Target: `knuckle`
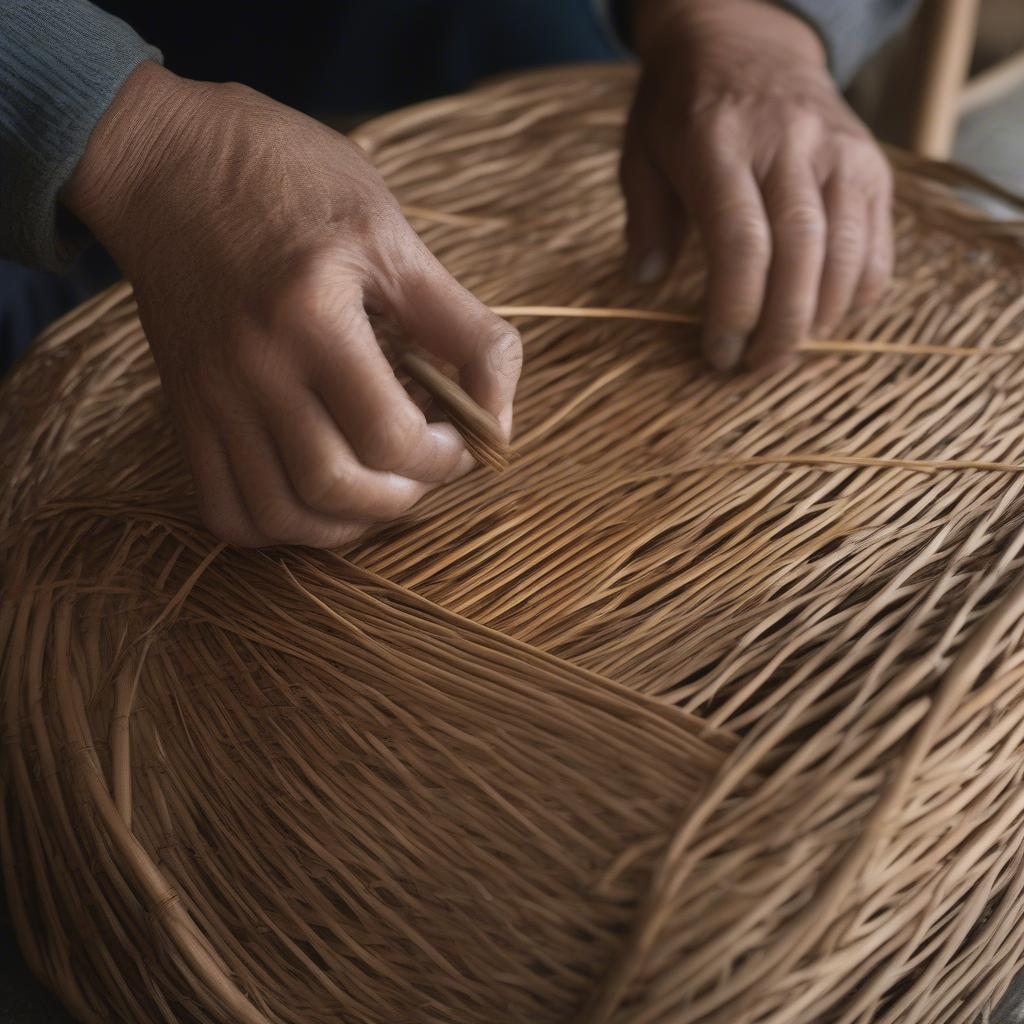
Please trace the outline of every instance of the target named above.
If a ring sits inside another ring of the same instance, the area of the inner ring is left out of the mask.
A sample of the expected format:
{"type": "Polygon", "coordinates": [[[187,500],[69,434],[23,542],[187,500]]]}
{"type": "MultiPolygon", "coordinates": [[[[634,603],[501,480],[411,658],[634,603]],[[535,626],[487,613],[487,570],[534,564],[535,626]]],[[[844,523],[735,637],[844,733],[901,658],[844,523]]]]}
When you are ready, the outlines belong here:
{"type": "Polygon", "coordinates": [[[360,359],[369,344],[377,347],[377,342],[368,323],[361,303],[346,303],[333,310],[323,308],[309,318],[307,330],[303,338],[306,349],[305,358],[321,371],[337,374],[347,373],[346,363],[360,359]]]}
{"type": "Polygon", "coordinates": [[[864,227],[857,220],[844,220],[832,226],[829,236],[829,259],[844,266],[858,262],[862,259],[865,237],[864,227]]]}
{"type": "Polygon", "coordinates": [[[337,458],[322,463],[305,473],[298,476],[294,486],[300,498],[310,507],[326,511],[335,509],[341,502],[342,496],[350,493],[354,482],[350,462],[346,459],[337,458]]]}
{"type": "Polygon", "coordinates": [[[374,203],[356,215],[360,222],[352,233],[361,240],[362,255],[367,267],[372,269],[375,288],[386,294],[399,292],[402,281],[412,276],[429,273],[435,260],[429,249],[410,226],[400,208],[391,209],[374,203]]]}
{"type": "Polygon", "coordinates": [[[734,151],[741,132],[741,120],[731,107],[714,105],[710,106],[702,99],[694,99],[689,105],[684,123],[684,128],[679,137],[683,152],[691,152],[713,168],[725,155],[734,151]]]}
{"type": "Polygon", "coordinates": [[[422,415],[417,416],[410,410],[377,417],[364,428],[356,446],[364,462],[374,468],[384,470],[396,470],[407,462],[422,434],[425,421],[422,415]]]}
{"type": "Polygon", "coordinates": [[[833,163],[837,174],[844,187],[850,188],[866,195],[879,194],[885,196],[891,195],[894,180],[892,166],[879,146],[870,138],[856,137],[849,140],[833,154],[833,163]]]}
{"type": "Polygon", "coordinates": [[[789,160],[795,163],[802,163],[813,158],[814,154],[821,148],[826,129],[824,122],[819,114],[799,106],[796,110],[790,109],[790,115],[782,129],[779,143],[780,152],[789,160]]]}
{"type": "Polygon", "coordinates": [[[771,252],[771,236],[763,219],[752,211],[733,211],[731,215],[726,211],[722,211],[720,225],[717,235],[718,244],[724,256],[735,257],[750,262],[768,264],[771,252]]]}
{"type": "Polygon", "coordinates": [[[819,242],[823,240],[826,228],[825,219],[820,209],[813,203],[806,200],[798,200],[785,204],[780,208],[776,221],[776,230],[780,237],[806,244],[819,242]]]}
{"type": "Polygon", "coordinates": [[[221,83],[218,90],[222,96],[237,103],[238,102],[251,103],[259,97],[256,91],[242,83],[234,81],[221,83]]]}
{"type": "Polygon", "coordinates": [[[857,138],[852,145],[852,153],[844,155],[844,161],[853,165],[860,173],[864,177],[882,182],[892,180],[892,169],[890,163],[879,146],[871,138],[857,138]]]}

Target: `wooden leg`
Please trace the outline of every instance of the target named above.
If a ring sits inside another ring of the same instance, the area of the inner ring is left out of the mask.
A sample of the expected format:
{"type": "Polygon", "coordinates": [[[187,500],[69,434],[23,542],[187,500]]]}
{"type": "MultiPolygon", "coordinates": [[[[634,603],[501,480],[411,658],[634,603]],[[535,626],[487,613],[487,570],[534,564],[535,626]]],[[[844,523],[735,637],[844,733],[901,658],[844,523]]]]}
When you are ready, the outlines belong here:
{"type": "Polygon", "coordinates": [[[961,92],[959,108],[961,116],[999,100],[1024,84],[1024,50],[981,72],[968,81],[961,92]]]}
{"type": "Polygon", "coordinates": [[[957,123],[961,91],[967,78],[976,35],[980,0],[932,0],[927,27],[927,50],[920,99],[913,126],[911,140],[912,149],[922,155],[937,158],[949,157],[957,123]]]}

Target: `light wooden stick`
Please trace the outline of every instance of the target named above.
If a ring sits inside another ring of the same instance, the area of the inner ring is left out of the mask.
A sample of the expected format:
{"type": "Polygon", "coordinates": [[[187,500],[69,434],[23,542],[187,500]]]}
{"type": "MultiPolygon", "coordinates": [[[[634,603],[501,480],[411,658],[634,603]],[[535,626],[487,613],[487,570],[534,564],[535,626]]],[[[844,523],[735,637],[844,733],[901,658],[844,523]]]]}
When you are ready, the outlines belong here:
{"type": "Polygon", "coordinates": [[[493,312],[503,317],[521,316],[610,319],[622,319],[692,325],[700,322],[696,315],[666,311],[615,307],[589,307],[532,305],[526,306],[504,305],[492,307],[493,312]]]}
{"type": "Polygon", "coordinates": [[[426,390],[442,409],[465,440],[470,451],[479,462],[495,470],[501,470],[508,466],[511,453],[500,426],[495,418],[480,406],[457,384],[427,360],[410,351],[401,352],[400,361],[411,377],[426,390]]]}
{"type": "Polygon", "coordinates": [[[895,468],[918,472],[930,473],[938,471],[972,469],[982,471],[1012,473],[1024,473],[1024,464],[966,459],[905,459],[836,454],[824,454],[795,452],[785,454],[716,459],[712,458],[705,462],[683,462],[673,466],[668,466],[658,472],[686,472],[709,468],[733,468],[763,465],[787,464],[802,465],[846,465],[858,467],[885,468],[895,468]]]}
{"type": "MultiPolygon", "coordinates": [[[[830,353],[867,354],[938,355],[959,358],[978,356],[1008,356],[1017,354],[1016,350],[1005,350],[967,346],[955,346],[878,342],[849,339],[805,340],[798,348],[803,351],[830,353]]],[[[495,313],[504,317],[554,317],[600,319],[618,319],[688,325],[700,324],[700,318],[691,314],[654,310],[611,307],[538,306],[505,305],[492,307],[495,313]]]]}

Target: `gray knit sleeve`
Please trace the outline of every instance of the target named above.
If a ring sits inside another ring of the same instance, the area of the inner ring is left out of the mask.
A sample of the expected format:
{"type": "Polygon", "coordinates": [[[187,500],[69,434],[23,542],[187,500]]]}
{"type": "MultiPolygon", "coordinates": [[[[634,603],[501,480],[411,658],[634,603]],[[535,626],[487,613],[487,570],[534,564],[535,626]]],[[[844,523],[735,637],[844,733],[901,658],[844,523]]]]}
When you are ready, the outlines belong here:
{"type": "Polygon", "coordinates": [[[786,8],[802,17],[818,31],[826,45],[833,75],[841,85],[845,85],[865,60],[876,51],[907,22],[917,4],[917,0],[771,0],[779,6],[786,8]]]}
{"type": "Polygon", "coordinates": [[[84,0],[0,0],[0,258],[56,270],[73,256],[73,245],[57,233],[58,193],[70,177],[81,156],[91,132],[132,70],[144,59],[161,60],[159,51],[143,42],[129,26],[84,0]]]}
{"type": "MultiPolygon", "coordinates": [[[[840,84],[845,85],[865,60],[875,52],[907,22],[919,0],[766,0],[801,17],[818,31],[828,51],[832,74],[840,84]]],[[[594,10],[610,37],[618,39],[625,49],[630,43],[627,27],[630,0],[593,0],[594,10]]]]}

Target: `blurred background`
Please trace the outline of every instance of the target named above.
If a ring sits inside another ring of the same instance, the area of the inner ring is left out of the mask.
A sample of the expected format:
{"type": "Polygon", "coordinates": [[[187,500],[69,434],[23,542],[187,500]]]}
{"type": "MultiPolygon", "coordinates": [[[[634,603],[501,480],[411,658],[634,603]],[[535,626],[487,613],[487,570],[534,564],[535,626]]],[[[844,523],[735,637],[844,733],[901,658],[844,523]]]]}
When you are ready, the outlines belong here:
{"type": "Polygon", "coordinates": [[[922,0],[915,21],[862,69],[847,92],[852,105],[881,139],[938,157],[950,158],[967,165],[1015,191],[1024,192],[1024,0],[922,0]]]}

